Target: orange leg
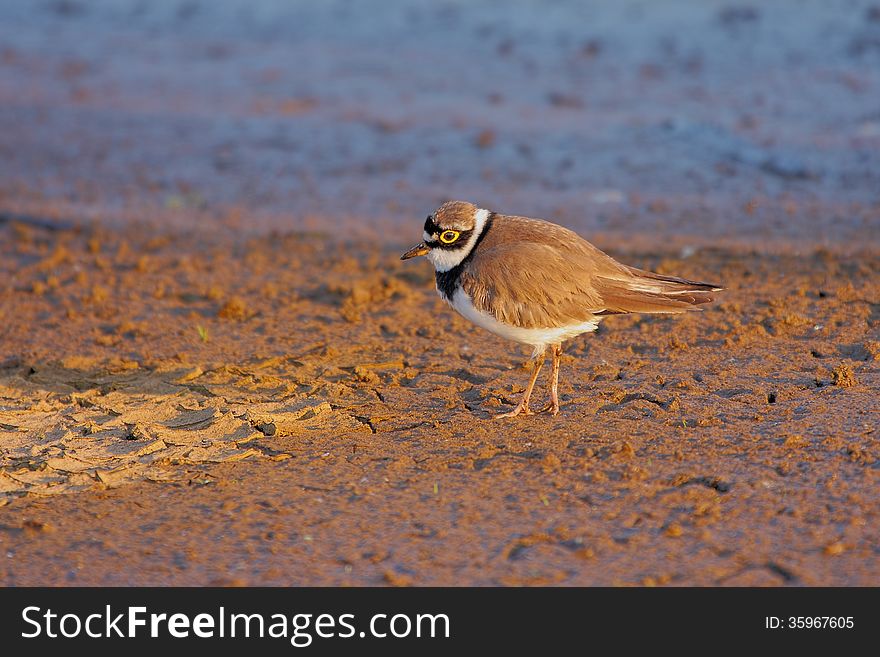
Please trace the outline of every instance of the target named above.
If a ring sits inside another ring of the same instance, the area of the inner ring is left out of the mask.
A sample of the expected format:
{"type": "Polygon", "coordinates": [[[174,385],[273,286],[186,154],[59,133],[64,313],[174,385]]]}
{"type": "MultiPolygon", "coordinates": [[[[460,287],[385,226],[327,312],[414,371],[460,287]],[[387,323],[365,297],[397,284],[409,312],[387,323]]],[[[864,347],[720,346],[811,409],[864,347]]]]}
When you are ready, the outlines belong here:
{"type": "Polygon", "coordinates": [[[556,344],[552,346],[552,367],[550,377],[550,400],[547,405],[542,408],[539,412],[544,412],[548,411],[555,416],[559,414],[558,385],[558,381],[562,351],[561,344],[556,344]]]}
{"type": "Polygon", "coordinates": [[[511,411],[494,416],[494,419],[513,417],[520,415],[531,415],[535,414],[529,409],[529,400],[539,373],[543,365],[545,358],[545,350],[531,359],[536,363],[528,385],[519,404],[511,411]]]}

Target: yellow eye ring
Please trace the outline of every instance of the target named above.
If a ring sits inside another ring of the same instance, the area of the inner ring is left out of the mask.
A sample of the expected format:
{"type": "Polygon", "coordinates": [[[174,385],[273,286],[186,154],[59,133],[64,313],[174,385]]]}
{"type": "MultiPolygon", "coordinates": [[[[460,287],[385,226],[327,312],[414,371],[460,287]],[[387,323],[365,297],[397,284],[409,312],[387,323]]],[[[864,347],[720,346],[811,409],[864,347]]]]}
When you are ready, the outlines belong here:
{"type": "Polygon", "coordinates": [[[459,238],[460,234],[458,231],[451,230],[447,230],[442,232],[439,236],[440,241],[445,244],[452,244],[459,238]]]}

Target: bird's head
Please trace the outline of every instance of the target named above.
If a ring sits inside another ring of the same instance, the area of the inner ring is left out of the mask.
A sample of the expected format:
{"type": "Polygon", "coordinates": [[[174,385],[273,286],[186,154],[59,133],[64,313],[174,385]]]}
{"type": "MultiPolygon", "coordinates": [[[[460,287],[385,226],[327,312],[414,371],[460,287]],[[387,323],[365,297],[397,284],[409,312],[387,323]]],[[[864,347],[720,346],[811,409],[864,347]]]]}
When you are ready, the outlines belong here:
{"type": "Polygon", "coordinates": [[[428,216],[424,224],[423,241],[417,244],[400,256],[402,260],[424,255],[431,261],[437,271],[447,271],[458,264],[468,256],[485,227],[489,214],[487,210],[480,209],[471,203],[463,201],[448,201],[428,216]]]}

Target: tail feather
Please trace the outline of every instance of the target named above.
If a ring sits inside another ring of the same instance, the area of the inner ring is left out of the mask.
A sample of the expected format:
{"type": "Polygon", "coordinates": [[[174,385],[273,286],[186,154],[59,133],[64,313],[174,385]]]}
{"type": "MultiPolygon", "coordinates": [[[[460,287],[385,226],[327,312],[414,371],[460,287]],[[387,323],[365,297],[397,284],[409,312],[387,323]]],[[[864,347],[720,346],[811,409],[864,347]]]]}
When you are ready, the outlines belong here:
{"type": "Polygon", "coordinates": [[[715,297],[713,293],[723,290],[721,286],[709,283],[694,281],[678,277],[663,275],[634,268],[627,267],[629,276],[602,279],[602,298],[607,308],[599,314],[642,313],[677,313],[700,310],[697,306],[714,301],[715,297]]]}
{"type": "Polygon", "coordinates": [[[669,294],[681,293],[687,291],[697,291],[716,292],[725,289],[721,286],[708,283],[695,281],[678,277],[659,274],[644,270],[628,267],[629,271],[637,278],[646,279],[650,281],[655,282],[665,288],[669,294]]]}

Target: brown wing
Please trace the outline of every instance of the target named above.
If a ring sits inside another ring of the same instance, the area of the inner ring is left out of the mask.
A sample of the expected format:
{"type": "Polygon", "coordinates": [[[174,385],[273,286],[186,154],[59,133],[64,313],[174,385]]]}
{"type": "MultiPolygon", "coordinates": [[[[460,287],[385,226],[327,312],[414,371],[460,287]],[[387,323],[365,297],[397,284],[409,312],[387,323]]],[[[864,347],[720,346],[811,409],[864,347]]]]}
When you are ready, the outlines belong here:
{"type": "Polygon", "coordinates": [[[582,260],[568,258],[559,250],[550,245],[532,242],[509,242],[479,250],[461,273],[461,284],[476,308],[494,315],[499,321],[526,328],[541,328],[586,322],[604,308],[599,294],[592,284],[593,277],[582,260]]]}
{"type": "Polygon", "coordinates": [[[585,322],[598,315],[635,312],[648,313],[678,313],[695,310],[694,305],[714,300],[710,292],[722,289],[715,285],[660,275],[622,265],[572,231],[552,223],[520,217],[498,216],[505,225],[504,231],[491,230],[462,272],[461,283],[476,308],[494,315],[499,321],[527,328],[540,328],[585,322]]]}
{"type": "Polygon", "coordinates": [[[595,284],[601,295],[605,309],[602,314],[631,313],[677,313],[698,310],[695,306],[713,301],[715,297],[712,292],[721,291],[721,287],[711,284],[658,274],[630,267],[625,267],[626,274],[607,273],[597,276],[595,284]]]}

